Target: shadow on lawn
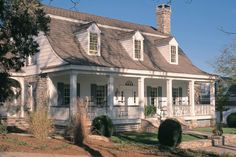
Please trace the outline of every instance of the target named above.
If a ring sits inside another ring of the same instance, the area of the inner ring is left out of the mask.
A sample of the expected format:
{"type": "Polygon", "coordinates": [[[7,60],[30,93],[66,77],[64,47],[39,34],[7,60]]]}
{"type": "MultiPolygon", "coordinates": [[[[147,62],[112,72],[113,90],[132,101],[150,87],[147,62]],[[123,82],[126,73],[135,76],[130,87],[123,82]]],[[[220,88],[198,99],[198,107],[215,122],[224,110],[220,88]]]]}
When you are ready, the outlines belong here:
{"type": "Polygon", "coordinates": [[[116,137],[120,138],[121,140],[133,142],[139,144],[155,145],[157,145],[158,141],[157,143],[157,139],[156,134],[150,133],[136,134],[138,133],[119,133],[121,134],[117,134],[116,137]]]}
{"type": "Polygon", "coordinates": [[[101,153],[98,151],[90,147],[86,144],[82,144],[84,145],[79,146],[85,149],[85,151],[86,151],[93,157],[103,157],[101,153]]]}

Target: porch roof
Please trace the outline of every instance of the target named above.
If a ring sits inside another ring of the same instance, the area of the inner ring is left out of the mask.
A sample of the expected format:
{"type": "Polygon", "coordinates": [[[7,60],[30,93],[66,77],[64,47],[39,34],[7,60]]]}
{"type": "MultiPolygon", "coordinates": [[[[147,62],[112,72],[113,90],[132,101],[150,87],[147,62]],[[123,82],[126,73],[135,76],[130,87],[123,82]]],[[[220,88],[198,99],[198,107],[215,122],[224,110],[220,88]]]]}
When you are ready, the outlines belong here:
{"type": "MultiPolygon", "coordinates": [[[[83,24],[52,18],[50,25],[50,31],[48,37],[50,43],[55,52],[63,59],[69,63],[77,65],[94,66],[104,67],[121,68],[133,69],[138,70],[147,70],[165,72],[183,73],[187,74],[204,75],[209,75],[209,74],[201,70],[192,64],[192,63],[180,47],[179,50],[179,60],[178,65],[173,64],[169,64],[159,51],[157,48],[157,44],[158,40],[163,42],[163,38],[156,36],[152,36],[143,34],[144,38],[144,61],[139,61],[133,60],[128,54],[119,41],[124,34],[130,32],[102,27],[99,27],[102,33],[101,36],[101,56],[89,56],[82,48],[75,35],[78,30],[83,24]]],[[[73,18],[77,20],[81,20],[90,22],[95,21],[96,23],[119,27],[120,28],[126,28],[134,30],[139,30],[146,33],[150,33],[160,35],[166,35],[159,32],[154,28],[150,26],[135,24],[121,21],[93,15],[77,12],[56,8],[48,7],[44,7],[46,12],[50,14],[66,17],[73,18]]],[[[173,37],[167,36],[168,40],[173,37]]]]}

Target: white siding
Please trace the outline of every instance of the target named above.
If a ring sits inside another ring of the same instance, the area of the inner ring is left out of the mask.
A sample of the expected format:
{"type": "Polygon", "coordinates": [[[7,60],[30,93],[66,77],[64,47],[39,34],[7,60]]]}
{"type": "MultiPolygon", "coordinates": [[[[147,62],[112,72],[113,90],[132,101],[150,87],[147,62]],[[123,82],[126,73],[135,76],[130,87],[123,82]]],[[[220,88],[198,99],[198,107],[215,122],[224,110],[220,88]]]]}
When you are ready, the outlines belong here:
{"type": "Polygon", "coordinates": [[[133,40],[131,37],[130,39],[121,41],[122,46],[124,47],[126,51],[132,59],[133,57],[133,40]]]}
{"type": "Polygon", "coordinates": [[[84,32],[80,32],[76,35],[79,42],[81,46],[86,53],[88,53],[88,34],[87,30],[84,32]]]}
{"type": "Polygon", "coordinates": [[[158,49],[162,55],[166,60],[166,61],[170,62],[170,54],[169,45],[164,45],[166,46],[162,46],[158,47],[158,49]]]}
{"type": "Polygon", "coordinates": [[[39,45],[40,52],[39,50],[39,52],[35,54],[36,58],[36,65],[32,65],[28,66],[22,68],[26,73],[30,75],[37,74],[41,72],[40,69],[46,67],[61,65],[67,63],[61,59],[54,51],[51,46],[46,36],[41,33],[40,33],[38,37],[36,39],[39,45]]]}

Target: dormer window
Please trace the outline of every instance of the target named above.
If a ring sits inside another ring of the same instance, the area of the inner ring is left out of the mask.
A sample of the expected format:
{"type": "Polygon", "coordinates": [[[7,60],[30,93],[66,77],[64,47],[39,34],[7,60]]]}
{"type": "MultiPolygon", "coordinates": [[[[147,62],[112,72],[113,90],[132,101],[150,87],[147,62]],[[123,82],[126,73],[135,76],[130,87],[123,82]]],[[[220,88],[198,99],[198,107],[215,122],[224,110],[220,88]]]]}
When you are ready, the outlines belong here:
{"type": "Polygon", "coordinates": [[[177,57],[176,59],[177,55],[176,52],[177,54],[176,47],[177,46],[171,46],[171,63],[176,63],[177,57]]]}
{"type": "Polygon", "coordinates": [[[95,22],[92,22],[85,24],[80,27],[82,27],[76,34],[76,36],[82,48],[87,54],[87,55],[94,56],[100,56],[101,54],[101,31],[95,22]]]}
{"type": "Polygon", "coordinates": [[[98,34],[96,33],[91,33],[90,31],[89,36],[89,53],[92,55],[97,55],[98,53],[98,34]]]}
{"type": "Polygon", "coordinates": [[[139,31],[135,31],[137,32],[133,35],[133,59],[136,60],[141,60],[142,62],[143,58],[143,44],[144,38],[140,32],[139,31]]]}
{"type": "Polygon", "coordinates": [[[142,44],[141,46],[142,42],[141,40],[135,40],[134,45],[135,43],[134,47],[135,51],[134,49],[134,58],[137,59],[141,59],[141,52],[142,44]]]}

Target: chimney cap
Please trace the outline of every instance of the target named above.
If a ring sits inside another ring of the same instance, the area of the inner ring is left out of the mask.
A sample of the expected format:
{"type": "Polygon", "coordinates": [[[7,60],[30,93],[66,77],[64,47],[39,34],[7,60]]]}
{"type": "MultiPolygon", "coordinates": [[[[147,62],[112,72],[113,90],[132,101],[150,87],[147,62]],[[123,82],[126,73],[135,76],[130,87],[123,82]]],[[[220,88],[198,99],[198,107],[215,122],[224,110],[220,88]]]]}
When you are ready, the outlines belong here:
{"type": "Polygon", "coordinates": [[[171,6],[167,4],[162,4],[157,6],[159,7],[157,8],[162,9],[171,9],[171,6]]]}

